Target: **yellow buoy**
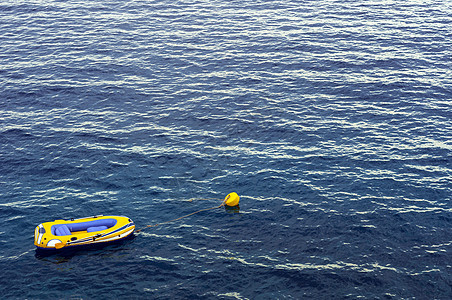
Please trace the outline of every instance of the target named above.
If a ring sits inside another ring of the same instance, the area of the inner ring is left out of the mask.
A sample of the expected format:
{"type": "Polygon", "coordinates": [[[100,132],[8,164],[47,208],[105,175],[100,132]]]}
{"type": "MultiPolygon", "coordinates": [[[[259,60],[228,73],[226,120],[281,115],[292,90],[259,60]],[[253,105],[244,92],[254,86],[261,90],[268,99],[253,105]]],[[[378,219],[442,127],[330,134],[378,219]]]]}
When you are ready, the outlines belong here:
{"type": "Polygon", "coordinates": [[[228,194],[225,199],[224,202],[227,206],[237,206],[239,203],[240,198],[238,194],[234,192],[228,194]]]}

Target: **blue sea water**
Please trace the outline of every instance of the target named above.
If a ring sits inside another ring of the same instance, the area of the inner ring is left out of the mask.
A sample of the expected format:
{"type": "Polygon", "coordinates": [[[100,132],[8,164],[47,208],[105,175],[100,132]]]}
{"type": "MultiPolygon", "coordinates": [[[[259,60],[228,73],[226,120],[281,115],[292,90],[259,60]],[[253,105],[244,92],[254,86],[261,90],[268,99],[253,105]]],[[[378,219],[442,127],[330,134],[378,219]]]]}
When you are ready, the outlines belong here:
{"type": "Polygon", "coordinates": [[[416,0],[318,0],[314,1],[240,0],[124,0],[46,0],[0,0],[0,270],[0,295],[12,299],[452,299],[452,139],[452,6],[450,1],[416,0]],[[127,215],[140,227],[169,220],[222,203],[209,198],[223,199],[232,190],[241,195],[240,210],[208,210],[176,222],[142,230],[131,240],[102,248],[44,257],[36,254],[32,235],[37,224],[55,219],[99,215],[127,215]]]}

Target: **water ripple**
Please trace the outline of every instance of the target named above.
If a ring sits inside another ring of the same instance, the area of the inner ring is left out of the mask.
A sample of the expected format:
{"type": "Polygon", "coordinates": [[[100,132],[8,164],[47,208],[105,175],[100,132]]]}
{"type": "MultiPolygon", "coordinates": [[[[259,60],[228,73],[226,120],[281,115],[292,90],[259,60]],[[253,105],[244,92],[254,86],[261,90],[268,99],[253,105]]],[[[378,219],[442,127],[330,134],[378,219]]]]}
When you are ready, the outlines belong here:
{"type": "Polygon", "coordinates": [[[276,0],[190,1],[55,1],[0,2],[0,162],[0,211],[6,223],[0,234],[0,262],[8,282],[0,279],[0,289],[4,297],[48,298],[94,298],[105,293],[119,297],[143,297],[161,299],[194,298],[359,298],[451,298],[449,257],[451,214],[451,60],[451,4],[434,1],[280,1],[276,0]],[[30,239],[36,224],[53,219],[102,214],[129,215],[138,226],[166,221],[218,203],[214,201],[186,201],[199,198],[221,198],[233,189],[242,195],[240,209],[205,212],[176,223],[143,232],[121,245],[63,256],[33,257],[30,239]],[[98,277],[100,269],[109,279],[98,277]]]}

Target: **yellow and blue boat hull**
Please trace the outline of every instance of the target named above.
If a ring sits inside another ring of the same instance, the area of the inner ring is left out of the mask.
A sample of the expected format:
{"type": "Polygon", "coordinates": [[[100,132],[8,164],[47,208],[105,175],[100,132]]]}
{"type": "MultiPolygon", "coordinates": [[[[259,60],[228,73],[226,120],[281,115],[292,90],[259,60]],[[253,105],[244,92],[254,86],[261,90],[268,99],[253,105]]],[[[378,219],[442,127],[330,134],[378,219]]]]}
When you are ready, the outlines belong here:
{"type": "Polygon", "coordinates": [[[40,250],[55,250],[73,248],[92,245],[97,245],[122,240],[132,235],[135,229],[135,225],[132,220],[127,217],[121,216],[94,216],[79,219],[61,220],[56,220],[52,222],[46,222],[38,225],[35,230],[34,241],[35,246],[40,250]]]}

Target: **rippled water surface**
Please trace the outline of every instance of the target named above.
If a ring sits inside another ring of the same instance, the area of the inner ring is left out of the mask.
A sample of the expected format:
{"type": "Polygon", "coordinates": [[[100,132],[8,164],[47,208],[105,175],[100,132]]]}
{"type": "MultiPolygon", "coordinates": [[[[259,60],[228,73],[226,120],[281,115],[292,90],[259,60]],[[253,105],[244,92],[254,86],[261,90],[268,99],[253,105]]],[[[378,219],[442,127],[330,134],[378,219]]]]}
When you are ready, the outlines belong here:
{"type": "Polygon", "coordinates": [[[452,299],[452,207],[451,203],[452,95],[452,7],[449,1],[355,1],[351,0],[283,1],[270,0],[92,1],[12,1],[0,0],[0,213],[2,224],[0,231],[0,290],[2,297],[25,299],[107,299],[118,298],[181,299],[452,299]],[[102,214],[130,216],[139,228],[169,220],[218,204],[232,190],[241,195],[240,209],[205,211],[173,223],[146,229],[127,242],[102,248],[44,257],[36,254],[33,240],[34,226],[49,220],[102,214]]]}

